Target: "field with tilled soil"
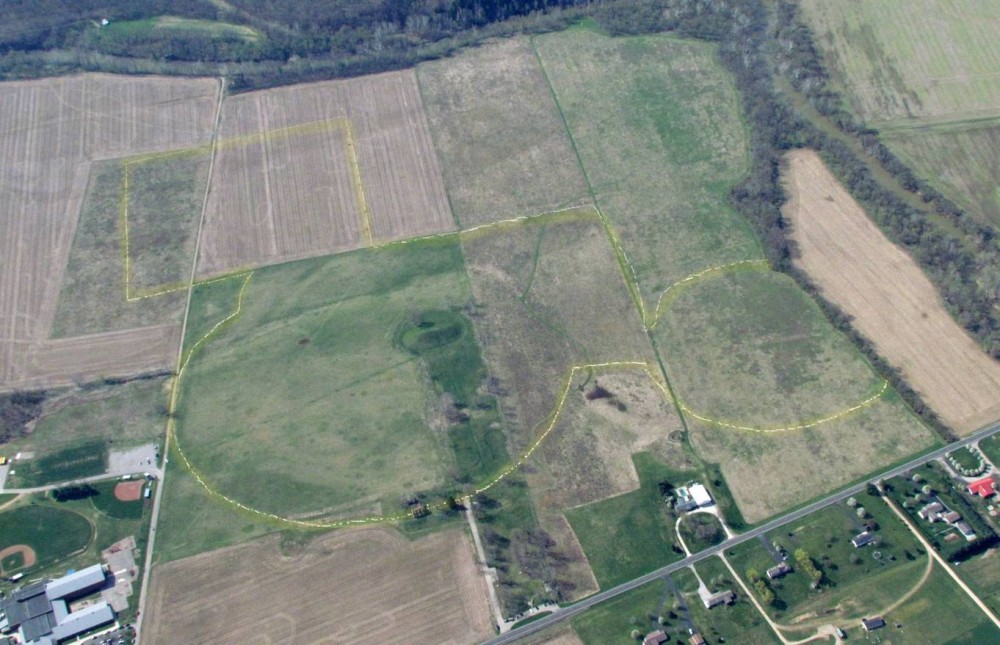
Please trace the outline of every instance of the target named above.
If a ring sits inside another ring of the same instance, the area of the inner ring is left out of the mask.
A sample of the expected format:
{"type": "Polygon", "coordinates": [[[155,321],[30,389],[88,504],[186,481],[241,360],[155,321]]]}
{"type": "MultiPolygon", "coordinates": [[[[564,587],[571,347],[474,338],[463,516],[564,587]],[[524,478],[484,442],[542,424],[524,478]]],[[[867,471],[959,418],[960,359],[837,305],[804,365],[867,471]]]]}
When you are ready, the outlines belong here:
{"type": "MultiPolygon", "coordinates": [[[[88,349],[89,342],[72,349],[73,358],[66,358],[66,349],[44,346],[50,334],[70,249],[87,187],[92,161],[207,144],[211,139],[220,84],[212,79],[191,80],[83,75],[33,81],[0,84],[0,182],[4,187],[4,217],[0,218],[0,335],[0,389],[65,382],[82,372],[125,373],[168,366],[158,358],[151,361],[147,351],[120,351],[117,360],[109,361],[102,348],[88,349]]],[[[115,281],[106,287],[122,291],[121,281],[115,281]]]]}
{"type": "Polygon", "coordinates": [[[418,236],[454,228],[413,70],[340,81],[324,82],[239,95],[226,100],[221,118],[218,149],[205,218],[199,273],[206,276],[234,269],[332,253],[395,239],[418,236]]]}
{"type": "Polygon", "coordinates": [[[874,342],[880,353],[902,370],[906,378],[943,420],[960,433],[967,433],[1000,416],[1000,363],[990,359],[946,311],[935,289],[911,257],[888,240],[812,151],[802,150],[788,154],[785,181],[791,198],[784,210],[793,223],[794,237],[803,253],[798,263],[820,287],[822,294],[850,314],[857,329],[874,342]]]}
{"type": "Polygon", "coordinates": [[[151,619],[143,631],[144,640],[153,643],[230,643],[261,642],[294,644],[324,642],[464,643],[483,640],[492,634],[484,578],[478,573],[472,543],[461,530],[442,532],[412,542],[382,528],[333,533],[319,538],[296,553],[283,554],[275,537],[232,548],[210,552],[161,566],[154,571],[147,608],[151,619]]]}

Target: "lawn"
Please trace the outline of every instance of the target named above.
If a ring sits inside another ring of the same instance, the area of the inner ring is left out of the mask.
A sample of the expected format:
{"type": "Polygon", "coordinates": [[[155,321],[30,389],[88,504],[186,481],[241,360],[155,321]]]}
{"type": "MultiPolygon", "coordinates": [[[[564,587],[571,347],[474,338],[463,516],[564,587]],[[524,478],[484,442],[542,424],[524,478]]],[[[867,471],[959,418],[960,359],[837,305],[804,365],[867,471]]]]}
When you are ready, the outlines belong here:
{"type": "Polygon", "coordinates": [[[774,619],[791,625],[797,616],[834,615],[845,621],[854,619],[890,604],[914,586],[926,570],[927,556],[908,530],[879,498],[860,493],[855,499],[867,512],[864,520],[858,516],[857,509],[844,504],[831,506],[808,516],[799,522],[767,535],[768,546],[755,539],[726,552],[735,570],[747,581],[747,572],[752,568],[766,582],[776,597],[769,610],[774,619]],[[764,572],[778,562],[776,554],[785,552],[794,572],[778,580],[768,581],[764,572]],[[801,549],[823,576],[818,591],[811,588],[811,581],[796,555],[801,549]],[[876,526],[877,543],[859,548],[853,546],[850,541],[869,526],[876,526]]]}
{"type": "Polygon", "coordinates": [[[20,506],[0,513],[0,550],[15,545],[27,545],[35,551],[37,562],[26,573],[41,570],[65,559],[86,548],[94,537],[94,530],[86,517],[79,513],[45,504],[33,505],[20,506]]]}
{"type": "Polygon", "coordinates": [[[601,588],[608,588],[680,559],[682,554],[674,536],[672,514],[668,513],[657,484],[664,480],[677,481],[678,473],[659,463],[649,455],[641,453],[634,456],[634,460],[641,487],[635,491],[569,510],[566,515],[584,550],[601,588]]]}
{"type": "MultiPolygon", "coordinates": [[[[241,313],[194,352],[181,381],[178,436],[185,454],[213,487],[251,507],[286,516],[368,514],[387,497],[392,505],[383,512],[398,513],[400,496],[427,490],[464,477],[443,434],[431,426],[446,428],[451,407],[440,384],[454,389],[456,384],[442,376],[440,364],[417,356],[396,342],[401,332],[428,312],[456,312],[469,301],[460,248],[455,243],[441,242],[363,251],[269,267],[255,272],[244,294],[241,313]]],[[[197,333],[211,317],[200,312],[208,307],[224,318],[237,305],[232,300],[234,279],[197,286],[191,303],[197,333]]],[[[455,313],[464,341],[454,343],[465,355],[457,382],[481,376],[481,362],[464,319],[455,313]]],[[[463,381],[462,394],[467,397],[476,387],[463,381]]],[[[479,410],[487,418],[493,411],[479,410]]]]}
{"type": "Polygon", "coordinates": [[[961,576],[973,589],[986,605],[996,613],[1000,613],[1000,550],[993,549],[983,555],[965,560],[957,570],[961,576]]]}
{"type": "MultiPolygon", "coordinates": [[[[696,592],[685,594],[685,603],[691,618],[698,632],[704,636],[709,643],[726,643],[773,644],[779,642],[773,631],[753,604],[747,599],[729,571],[719,558],[712,557],[697,564],[695,568],[702,579],[712,592],[731,590],[737,594],[737,601],[731,605],[723,605],[707,610],[696,592]]],[[[681,576],[677,574],[675,581],[681,576]]]]}
{"type": "Polygon", "coordinates": [[[740,117],[739,98],[732,81],[717,62],[713,45],[665,36],[609,38],[588,30],[578,29],[535,37],[533,42],[570,134],[593,196],[620,236],[648,309],[654,307],[659,294],[673,283],[712,266],[762,257],[760,248],[747,222],[730,207],[728,193],[747,170],[746,132],[740,117]]]}
{"type": "Polygon", "coordinates": [[[713,515],[704,513],[687,514],[681,519],[679,528],[685,544],[691,553],[697,553],[720,543],[726,539],[726,535],[718,519],[713,515]]]}
{"type": "Polygon", "coordinates": [[[86,442],[59,448],[53,451],[39,451],[33,458],[16,462],[15,474],[10,479],[11,485],[17,487],[32,487],[77,479],[100,474],[106,471],[108,466],[108,443],[103,440],[91,440],[86,442]]]}
{"type": "Polygon", "coordinates": [[[634,643],[636,639],[631,636],[632,631],[637,629],[644,634],[660,629],[656,619],[660,614],[665,605],[669,606],[673,599],[666,585],[661,581],[650,583],[590,609],[572,621],[573,629],[583,642],[589,645],[605,645],[634,643]]]}
{"type": "Polygon", "coordinates": [[[803,3],[803,17],[812,26],[828,67],[856,113],[867,121],[881,121],[914,117],[972,117],[995,112],[1000,100],[1000,86],[993,75],[1000,64],[1000,41],[995,37],[1000,7],[989,0],[953,0],[945,4],[931,0],[889,0],[877,3],[859,3],[846,0],[808,0],[803,3]]]}
{"type": "Polygon", "coordinates": [[[676,290],[666,303],[654,333],[666,359],[678,397],[698,415],[738,425],[766,428],[792,426],[831,416],[874,395],[883,384],[846,337],[835,330],[815,303],[786,275],[766,270],[723,273],[676,290]]]}
{"type": "Polygon", "coordinates": [[[983,455],[994,464],[1000,466],[1000,434],[995,434],[991,436],[983,439],[979,443],[979,448],[983,455]]]}
{"type": "Polygon", "coordinates": [[[126,282],[131,298],[156,292],[162,287],[178,287],[188,279],[195,240],[194,235],[201,212],[209,161],[207,150],[192,153],[98,161],[93,165],[53,324],[53,335],[58,337],[178,322],[184,305],[183,293],[177,292],[133,302],[126,302],[126,282]],[[126,245],[129,271],[126,278],[126,245]]]}

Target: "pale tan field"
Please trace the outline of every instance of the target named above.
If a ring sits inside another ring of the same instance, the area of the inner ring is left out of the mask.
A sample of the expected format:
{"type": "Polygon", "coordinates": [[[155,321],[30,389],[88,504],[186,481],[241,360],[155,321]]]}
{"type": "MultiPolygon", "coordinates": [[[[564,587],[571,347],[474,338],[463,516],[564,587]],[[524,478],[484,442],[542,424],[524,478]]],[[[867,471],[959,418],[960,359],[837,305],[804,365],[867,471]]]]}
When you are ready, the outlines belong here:
{"type": "Polygon", "coordinates": [[[513,217],[554,210],[588,197],[587,186],[541,69],[527,38],[502,40],[465,51],[455,57],[423,64],[418,67],[417,74],[436,147],[443,163],[447,187],[457,218],[466,227],[513,217]]]}
{"type": "Polygon", "coordinates": [[[233,269],[331,253],[385,241],[450,230],[454,227],[413,70],[358,78],[296,86],[234,96],[225,101],[220,128],[220,143],[213,172],[198,269],[203,276],[233,269]]]}
{"type": "Polygon", "coordinates": [[[785,184],[791,198],[784,209],[793,224],[793,235],[802,252],[798,263],[819,286],[823,294],[853,317],[856,328],[874,342],[880,354],[903,371],[904,376],[945,422],[963,434],[1000,417],[1000,364],[988,357],[946,311],[936,290],[910,256],[889,241],[832,175],[814,151],[802,150],[788,154],[785,184]]]}
{"type": "Polygon", "coordinates": [[[316,539],[303,552],[289,556],[281,555],[277,538],[270,538],[173,562],[154,569],[143,640],[152,643],[235,643],[258,642],[294,644],[348,642],[466,643],[483,640],[492,634],[485,580],[478,572],[471,542],[462,531],[441,532],[412,542],[382,528],[333,533],[316,539]]]}
{"type": "Polygon", "coordinates": [[[1000,98],[1000,5],[993,0],[881,0],[877,2],[856,2],[852,0],[803,0],[803,16],[813,29],[831,70],[858,114],[865,120],[880,121],[907,118],[970,118],[996,114],[1000,98]]]}
{"type": "MultiPolygon", "coordinates": [[[[42,80],[0,84],[0,185],[4,185],[4,213],[0,225],[0,390],[71,379],[73,373],[59,372],[60,351],[41,347],[42,357],[31,356],[49,336],[69,251],[93,160],[203,145],[211,141],[220,86],[213,78],[188,80],[145,77],[120,77],[90,74],[42,80]]],[[[118,360],[108,363],[106,375],[132,373],[150,368],[149,356],[144,353],[119,352],[118,360]]],[[[62,362],[74,372],[79,370],[80,351],[76,359],[62,362]]],[[[94,356],[83,350],[83,361],[90,361],[94,356]]]]}
{"type": "Polygon", "coordinates": [[[31,376],[25,383],[43,386],[70,385],[121,373],[123,369],[137,373],[145,373],[170,368],[176,357],[180,336],[180,325],[172,324],[43,341],[32,345],[28,357],[28,371],[31,376]]]}

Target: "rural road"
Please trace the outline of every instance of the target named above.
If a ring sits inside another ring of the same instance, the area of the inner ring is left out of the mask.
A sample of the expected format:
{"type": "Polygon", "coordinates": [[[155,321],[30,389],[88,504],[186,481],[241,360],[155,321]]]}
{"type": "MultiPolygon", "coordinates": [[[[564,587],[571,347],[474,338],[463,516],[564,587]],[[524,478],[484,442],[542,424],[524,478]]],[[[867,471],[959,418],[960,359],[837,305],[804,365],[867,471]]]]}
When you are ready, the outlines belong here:
{"type": "Polygon", "coordinates": [[[610,589],[595,594],[579,602],[519,628],[485,642],[484,645],[502,645],[512,643],[570,619],[600,603],[609,600],[689,566],[800,519],[829,505],[842,501],[864,490],[869,483],[897,476],[933,460],[937,459],[956,449],[973,443],[1000,431],[1000,422],[995,422],[958,441],[932,451],[896,467],[879,473],[864,482],[846,488],[785,514],[725,541],[714,547],[707,549],[610,589]]]}
{"type": "MultiPolygon", "coordinates": [[[[125,475],[132,475],[148,472],[157,479],[162,479],[162,470],[152,465],[148,465],[117,472],[108,472],[84,478],[55,483],[37,487],[25,488],[5,488],[0,481],[0,493],[19,494],[45,492],[65,487],[117,479],[125,475]]],[[[143,478],[140,474],[137,479],[143,478]]]]}

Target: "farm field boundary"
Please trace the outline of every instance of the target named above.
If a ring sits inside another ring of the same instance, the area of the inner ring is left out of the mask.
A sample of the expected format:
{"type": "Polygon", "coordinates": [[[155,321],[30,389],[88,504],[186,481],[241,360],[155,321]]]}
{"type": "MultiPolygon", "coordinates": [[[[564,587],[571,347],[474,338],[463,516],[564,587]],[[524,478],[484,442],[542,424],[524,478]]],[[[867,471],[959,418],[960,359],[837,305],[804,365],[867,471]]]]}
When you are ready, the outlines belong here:
{"type": "MultiPolygon", "coordinates": [[[[366,246],[373,246],[371,219],[357,154],[353,129],[350,120],[344,117],[327,120],[305,123],[242,136],[231,137],[218,140],[214,145],[210,144],[130,157],[123,160],[121,186],[119,196],[119,216],[125,300],[130,303],[187,289],[189,285],[187,281],[162,284],[154,287],[138,288],[134,286],[129,228],[130,172],[133,167],[166,159],[207,154],[215,150],[245,146],[280,138],[320,134],[339,130],[344,138],[346,154],[351,174],[351,182],[357,207],[362,238],[366,246]]],[[[232,276],[224,276],[220,279],[227,279],[232,276]]]]}
{"type": "MultiPolygon", "coordinates": [[[[495,476],[476,488],[475,494],[486,492],[522,467],[550,435],[555,428],[566,404],[575,378],[581,373],[593,373],[599,371],[639,371],[645,373],[661,392],[665,400],[674,401],[681,410],[700,420],[731,429],[759,433],[777,433],[809,428],[842,418],[875,402],[889,389],[884,381],[878,392],[862,401],[823,418],[794,425],[766,428],[758,428],[717,420],[694,412],[675,396],[656,374],[659,368],[650,362],[622,360],[596,363],[586,363],[572,366],[565,377],[553,410],[535,429],[533,442],[495,476]]],[[[334,528],[405,520],[412,516],[408,513],[326,521],[287,518],[252,507],[222,493],[209,483],[183,451],[176,433],[173,414],[168,419],[167,439],[180,457],[182,466],[210,496],[258,518],[282,525],[310,528],[334,528]]],[[[455,232],[442,233],[373,245],[375,249],[418,243],[431,243],[496,233],[515,227],[564,220],[601,218],[596,208],[576,208],[508,219],[455,232]]],[[[197,285],[228,280],[242,280],[233,310],[210,328],[183,353],[170,404],[170,411],[176,410],[178,385],[193,357],[201,347],[240,316],[254,271],[246,271],[193,284],[197,285]]],[[[751,261],[713,267],[687,277],[670,286],[664,293],[731,271],[765,267],[767,262],[751,261]]],[[[444,509],[448,502],[439,502],[431,508],[444,509]]],[[[651,323],[644,318],[644,327],[655,323],[655,317],[651,323]]],[[[665,306],[661,298],[656,309],[665,306]]],[[[608,227],[609,236],[614,234],[608,227]]],[[[625,272],[626,264],[620,267],[625,272]]]]}

